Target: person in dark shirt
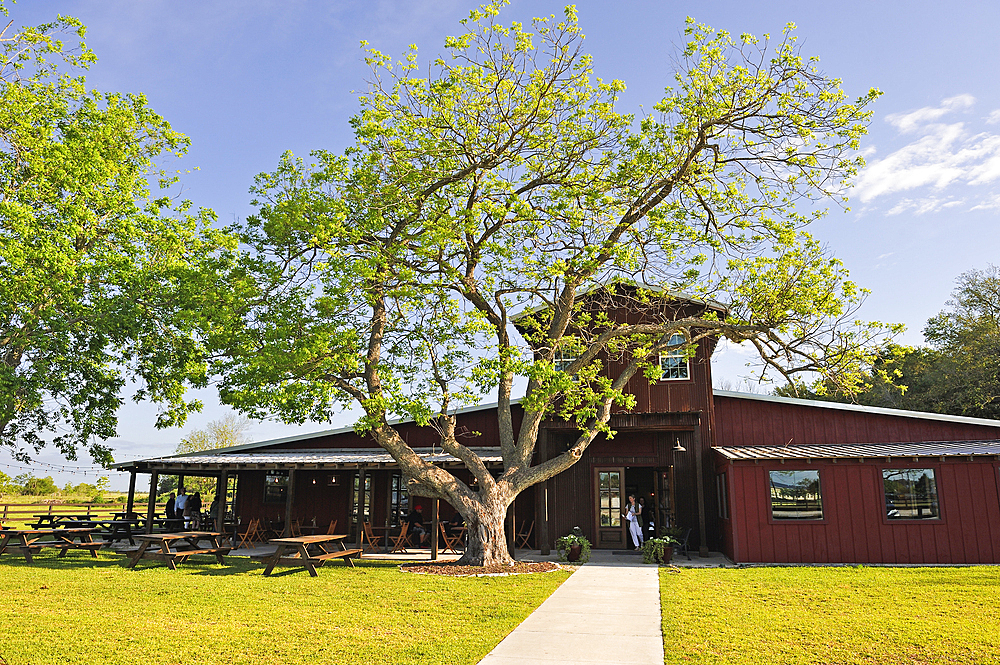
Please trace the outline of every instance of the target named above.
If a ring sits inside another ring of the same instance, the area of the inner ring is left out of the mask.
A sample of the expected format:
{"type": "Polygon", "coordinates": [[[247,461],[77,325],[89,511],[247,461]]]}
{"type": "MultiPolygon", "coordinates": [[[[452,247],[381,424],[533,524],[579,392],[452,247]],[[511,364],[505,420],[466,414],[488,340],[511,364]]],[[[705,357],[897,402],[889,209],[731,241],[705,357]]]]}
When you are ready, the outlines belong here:
{"type": "Polygon", "coordinates": [[[175,502],[175,495],[172,491],[169,496],[165,509],[165,515],[166,519],[176,519],[175,502]]]}
{"type": "Polygon", "coordinates": [[[429,539],[429,535],[423,525],[423,518],[420,505],[415,505],[408,515],[406,520],[409,525],[408,530],[409,534],[416,534],[421,545],[426,544],[429,539]]]}

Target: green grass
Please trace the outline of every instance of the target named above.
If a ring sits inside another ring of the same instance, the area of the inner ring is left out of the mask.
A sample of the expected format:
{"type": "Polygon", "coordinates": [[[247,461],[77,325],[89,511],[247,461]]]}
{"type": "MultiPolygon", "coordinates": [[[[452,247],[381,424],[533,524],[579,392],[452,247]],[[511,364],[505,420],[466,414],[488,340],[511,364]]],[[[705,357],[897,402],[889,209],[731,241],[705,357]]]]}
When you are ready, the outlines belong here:
{"type": "Polygon", "coordinates": [[[676,572],[661,568],[660,578],[666,663],[733,664],[880,664],[1000,663],[1000,567],[944,568],[886,568],[840,567],[822,568],[687,569],[676,572]]]}
{"type": "Polygon", "coordinates": [[[134,571],[122,567],[123,557],[101,552],[97,560],[78,550],[59,560],[52,551],[43,551],[31,566],[18,556],[4,555],[0,561],[0,626],[0,655],[9,665],[136,662],[145,665],[185,663],[476,663],[568,577],[567,572],[488,578],[461,578],[407,574],[388,562],[360,561],[354,570],[337,562],[320,569],[313,579],[302,569],[279,569],[270,577],[263,577],[261,565],[232,558],[233,565],[185,563],[174,572],[155,562],[141,562],[134,571]]]}

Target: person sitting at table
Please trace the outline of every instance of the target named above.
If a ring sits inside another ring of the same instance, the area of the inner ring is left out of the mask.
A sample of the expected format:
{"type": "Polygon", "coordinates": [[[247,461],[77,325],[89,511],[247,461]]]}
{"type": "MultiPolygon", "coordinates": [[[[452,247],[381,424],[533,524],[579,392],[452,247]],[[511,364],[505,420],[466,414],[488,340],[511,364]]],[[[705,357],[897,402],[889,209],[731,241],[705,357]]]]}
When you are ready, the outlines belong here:
{"type": "Polygon", "coordinates": [[[419,543],[422,545],[427,543],[429,539],[429,535],[423,526],[423,518],[420,505],[415,505],[408,515],[406,520],[409,525],[408,529],[408,533],[417,535],[419,539],[419,543]]]}
{"type": "Polygon", "coordinates": [[[444,522],[444,527],[446,535],[450,538],[453,534],[451,529],[458,527],[464,526],[464,520],[460,513],[456,512],[448,521],[444,522]]]}
{"type": "Polygon", "coordinates": [[[200,492],[196,491],[192,497],[188,501],[186,507],[185,517],[190,516],[190,520],[191,528],[196,529],[200,528],[200,522],[202,503],[200,492]]]}
{"type": "Polygon", "coordinates": [[[175,519],[182,517],[184,518],[184,526],[186,528],[189,521],[187,509],[187,504],[189,499],[184,488],[180,487],[178,490],[178,494],[175,501],[175,519]]]}

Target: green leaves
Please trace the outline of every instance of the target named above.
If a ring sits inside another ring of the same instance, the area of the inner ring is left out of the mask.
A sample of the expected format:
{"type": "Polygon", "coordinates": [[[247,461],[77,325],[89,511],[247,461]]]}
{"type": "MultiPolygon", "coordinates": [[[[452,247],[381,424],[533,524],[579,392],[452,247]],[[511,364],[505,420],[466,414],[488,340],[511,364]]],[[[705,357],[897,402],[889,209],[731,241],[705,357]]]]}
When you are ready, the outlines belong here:
{"type": "Polygon", "coordinates": [[[188,201],[173,205],[166,193],[152,193],[151,182],[167,187],[177,179],[156,166],[153,160],[163,153],[182,156],[189,142],[149,107],[144,96],[88,91],[83,77],[61,73],[59,67],[86,67],[95,57],[83,42],[68,50],[57,37],[63,33],[83,39],[83,27],[76,19],[61,17],[52,24],[23,29],[4,43],[0,63],[0,441],[23,458],[50,442],[71,460],[83,446],[97,462],[110,463],[111,451],[102,441],[115,436],[120,395],[131,381],[137,384],[136,399],[152,399],[164,405],[160,424],[180,423],[199,403],[183,401],[185,385],[206,385],[205,353],[197,337],[198,319],[185,300],[203,279],[199,275],[213,251],[229,241],[209,228],[215,219],[211,211],[192,212],[188,201]]]}

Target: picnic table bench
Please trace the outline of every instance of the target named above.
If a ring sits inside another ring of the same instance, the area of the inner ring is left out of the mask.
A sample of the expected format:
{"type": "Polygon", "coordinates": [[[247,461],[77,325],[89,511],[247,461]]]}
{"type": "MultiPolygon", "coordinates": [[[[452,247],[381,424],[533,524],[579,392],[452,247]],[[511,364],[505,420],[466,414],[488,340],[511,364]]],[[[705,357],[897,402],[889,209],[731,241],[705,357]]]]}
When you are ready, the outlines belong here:
{"type": "Polygon", "coordinates": [[[267,565],[263,575],[269,576],[276,565],[304,567],[313,577],[317,576],[316,567],[322,567],[329,559],[342,558],[348,566],[355,567],[351,557],[360,558],[362,554],[362,549],[347,549],[343,542],[347,534],[318,534],[305,536],[272,539],[268,542],[278,546],[274,553],[260,557],[267,565]],[[340,545],[340,550],[329,550],[323,545],[335,542],[340,545]],[[310,546],[320,551],[309,552],[310,546]],[[289,549],[294,550],[293,554],[285,554],[289,549]]]}
{"type": "Polygon", "coordinates": [[[223,555],[228,554],[232,548],[222,546],[219,541],[225,534],[214,532],[189,531],[191,532],[173,532],[154,534],[145,534],[133,535],[134,539],[140,541],[140,546],[137,551],[130,555],[127,567],[132,569],[142,558],[165,561],[171,570],[176,570],[176,563],[197,555],[214,555],[219,564],[225,563],[223,555]],[[203,548],[198,545],[200,540],[208,540],[212,543],[211,547],[203,548]],[[188,546],[193,549],[178,549],[170,546],[179,544],[188,546]],[[149,549],[151,545],[159,545],[159,551],[149,549]]]}
{"type": "Polygon", "coordinates": [[[12,529],[0,531],[0,555],[8,551],[22,554],[28,563],[33,563],[32,555],[38,553],[42,548],[51,547],[60,549],[59,557],[63,557],[71,549],[78,549],[89,550],[93,558],[97,558],[96,550],[105,544],[101,541],[94,541],[92,536],[95,530],[91,528],[59,528],[57,529],[12,529]],[[52,540],[41,540],[46,537],[52,537],[52,540]]]}

